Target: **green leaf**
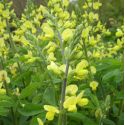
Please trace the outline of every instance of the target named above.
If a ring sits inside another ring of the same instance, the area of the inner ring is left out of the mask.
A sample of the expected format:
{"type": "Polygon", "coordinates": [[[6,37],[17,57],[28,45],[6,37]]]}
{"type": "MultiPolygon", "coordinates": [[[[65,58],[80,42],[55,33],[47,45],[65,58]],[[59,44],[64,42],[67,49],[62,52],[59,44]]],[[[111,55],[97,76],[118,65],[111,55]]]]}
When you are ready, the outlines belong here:
{"type": "Polygon", "coordinates": [[[54,87],[48,87],[45,91],[43,95],[44,102],[48,104],[55,105],[56,105],[55,92],[55,91],[54,87]]]}
{"type": "Polygon", "coordinates": [[[6,95],[0,95],[0,107],[9,107],[7,108],[12,107],[14,106],[14,102],[12,98],[6,95]]]}
{"type": "Polygon", "coordinates": [[[7,116],[7,115],[9,111],[8,109],[0,106],[0,116],[7,116]]]}
{"type": "Polygon", "coordinates": [[[108,119],[103,119],[103,121],[104,125],[115,125],[115,124],[112,120],[108,119]]]}
{"type": "Polygon", "coordinates": [[[33,92],[34,94],[35,89],[36,91],[39,86],[37,83],[33,83],[27,86],[27,87],[22,90],[20,97],[20,99],[23,99],[27,97],[32,95],[33,92]]]}
{"type": "Polygon", "coordinates": [[[81,113],[75,112],[73,113],[67,113],[67,117],[68,115],[69,117],[79,121],[80,120],[81,121],[86,125],[99,125],[95,122],[97,121],[93,121],[95,120],[89,118],[81,113]]]}
{"type": "Polygon", "coordinates": [[[30,104],[24,104],[24,106],[18,108],[18,112],[24,116],[31,116],[36,115],[42,112],[43,112],[42,107],[42,106],[37,104],[33,104],[29,103],[30,104]]]}
{"type": "MultiPolygon", "coordinates": [[[[109,80],[114,77],[115,78],[119,76],[119,74],[121,74],[120,70],[119,69],[115,69],[113,70],[108,72],[103,76],[102,81],[106,81],[109,80]]],[[[120,76],[119,80],[121,78],[120,76]]]]}

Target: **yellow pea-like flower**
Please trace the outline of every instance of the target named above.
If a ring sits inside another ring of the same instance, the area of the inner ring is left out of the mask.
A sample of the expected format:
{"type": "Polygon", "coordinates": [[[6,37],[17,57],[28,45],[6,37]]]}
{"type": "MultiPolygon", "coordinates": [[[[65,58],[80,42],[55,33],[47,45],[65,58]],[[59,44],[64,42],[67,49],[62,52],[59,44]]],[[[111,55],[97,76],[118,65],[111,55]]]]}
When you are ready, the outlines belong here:
{"type": "Polygon", "coordinates": [[[4,9],[4,6],[1,2],[0,5],[0,10],[4,9]]]}
{"type": "Polygon", "coordinates": [[[16,75],[17,67],[18,69],[18,65],[19,64],[15,63],[11,66],[10,65],[10,70],[11,74],[16,75]]]}
{"type": "Polygon", "coordinates": [[[121,29],[117,29],[116,36],[117,37],[122,37],[123,35],[123,33],[121,29]]]}
{"type": "Polygon", "coordinates": [[[89,19],[90,21],[97,20],[98,20],[99,16],[98,18],[98,14],[93,14],[95,13],[91,12],[89,14],[89,19]]]}
{"type": "Polygon", "coordinates": [[[38,125],[44,125],[42,120],[39,118],[37,118],[38,125]]]}
{"type": "Polygon", "coordinates": [[[94,66],[90,66],[91,73],[94,74],[96,73],[96,68],[94,66]]]}
{"type": "Polygon", "coordinates": [[[90,82],[90,86],[94,92],[95,91],[96,91],[99,84],[99,83],[95,81],[91,81],[93,82],[90,82]]]}
{"type": "Polygon", "coordinates": [[[42,29],[45,34],[45,37],[48,39],[52,39],[54,36],[54,32],[52,28],[50,27],[48,23],[44,23],[42,26],[42,29]]]}
{"type": "Polygon", "coordinates": [[[82,107],[88,104],[89,100],[87,98],[84,98],[80,99],[77,103],[78,105],[82,107]]]}
{"type": "Polygon", "coordinates": [[[63,6],[66,7],[69,5],[69,0],[63,0],[63,6]]]}
{"type": "Polygon", "coordinates": [[[58,114],[59,112],[58,108],[55,107],[50,105],[44,105],[44,110],[48,111],[47,112],[46,115],[46,119],[50,121],[54,119],[55,114],[58,114]]]}
{"type": "Polygon", "coordinates": [[[42,5],[41,4],[38,10],[38,12],[42,12],[44,14],[48,14],[49,13],[46,7],[42,5]]]}
{"type": "Polygon", "coordinates": [[[54,54],[52,51],[50,54],[49,52],[49,55],[47,59],[49,61],[56,61],[56,57],[55,59],[54,54]]]}
{"type": "Polygon", "coordinates": [[[102,112],[101,108],[98,108],[95,112],[95,117],[98,118],[103,116],[103,112],[102,112]]]}
{"type": "Polygon", "coordinates": [[[5,47],[4,39],[2,38],[0,38],[0,47],[1,49],[5,47]]]}
{"type": "Polygon", "coordinates": [[[95,46],[98,41],[92,36],[91,38],[90,36],[90,45],[94,46],[94,44],[95,46]]]}
{"type": "Polygon", "coordinates": [[[62,33],[62,39],[65,41],[69,41],[73,36],[73,30],[71,29],[65,29],[62,33]]]}
{"type": "Polygon", "coordinates": [[[98,58],[100,58],[101,54],[99,51],[93,51],[93,57],[98,58]]]}
{"type": "Polygon", "coordinates": [[[64,28],[68,28],[72,27],[72,25],[71,21],[66,21],[64,25],[63,24],[64,28]]]}
{"type": "Polygon", "coordinates": [[[79,70],[75,71],[75,72],[76,76],[75,74],[74,78],[81,80],[86,78],[88,74],[88,70],[84,69],[82,70],[81,70],[77,71],[79,70]]]}
{"type": "Polygon", "coordinates": [[[98,2],[94,2],[93,5],[93,9],[98,10],[102,5],[102,3],[98,2]]]}
{"type": "Polygon", "coordinates": [[[85,28],[87,29],[83,29],[82,33],[82,37],[85,38],[87,38],[89,36],[89,32],[90,32],[89,28],[85,28]]]}
{"type": "Polygon", "coordinates": [[[6,90],[2,88],[1,90],[0,88],[0,93],[1,95],[5,95],[6,94],[6,90]]]}
{"type": "Polygon", "coordinates": [[[89,100],[86,98],[82,98],[84,94],[84,91],[80,92],[77,96],[77,104],[82,107],[88,104],[89,100]]]}
{"type": "MultiPolygon", "coordinates": [[[[59,67],[62,72],[65,73],[66,68],[66,64],[63,64],[59,67]]],[[[72,71],[72,69],[70,65],[69,67],[68,73],[69,75],[72,71]]]]}
{"type": "Polygon", "coordinates": [[[70,85],[69,84],[66,88],[66,95],[69,95],[67,94],[71,95],[75,95],[76,94],[78,90],[78,86],[74,84],[70,85]]]}
{"type": "Polygon", "coordinates": [[[76,103],[77,105],[77,97],[75,96],[70,96],[72,97],[68,97],[63,104],[64,108],[68,110],[70,112],[76,112],[77,110],[76,103]]]}
{"type": "Polygon", "coordinates": [[[5,80],[6,83],[10,83],[10,79],[7,75],[7,72],[5,70],[1,70],[0,73],[0,82],[4,82],[5,80]]]}
{"type": "Polygon", "coordinates": [[[31,29],[32,27],[32,23],[31,22],[27,20],[28,21],[24,22],[23,26],[24,24],[24,27],[31,29]]]}
{"type": "Polygon", "coordinates": [[[5,18],[9,18],[9,14],[10,14],[8,9],[3,11],[2,12],[2,16],[5,18]]]}
{"type": "Polygon", "coordinates": [[[80,61],[76,66],[76,71],[82,70],[83,69],[87,67],[88,65],[88,64],[87,60],[84,60],[84,59],[80,61]]]}
{"type": "Polygon", "coordinates": [[[50,65],[47,66],[47,69],[54,72],[55,74],[60,75],[61,74],[61,70],[59,69],[59,65],[58,67],[52,60],[50,64],[50,65]]]}

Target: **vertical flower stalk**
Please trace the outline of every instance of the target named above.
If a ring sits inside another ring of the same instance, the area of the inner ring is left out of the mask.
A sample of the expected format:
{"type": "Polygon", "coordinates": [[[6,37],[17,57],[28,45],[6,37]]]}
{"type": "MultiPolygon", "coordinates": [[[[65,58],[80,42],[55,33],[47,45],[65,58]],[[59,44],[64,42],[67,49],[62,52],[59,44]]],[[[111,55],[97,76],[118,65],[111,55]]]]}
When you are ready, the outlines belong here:
{"type": "Polygon", "coordinates": [[[58,30],[57,28],[58,36],[60,42],[60,46],[61,50],[62,58],[63,63],[67,64],[66,65],[64,77],[61,88],[61,96],[60,100],[59,105],[60,112],[58,120],[58,125],[66,125],[66,113],[64,111],[63,104],[65,100],[65,93],[67,84],[67,80],[69,67],[69,60],[65,58],[64,50],[63,45],[63,41],[59,31],[58,30]]]}
{"type": "Polygon", "coordinates": [[[66,66],[64,78],[61,89],[61,93],[60,106],[60,112],[59,116],[58,125],[66,125],[66,118],[65,120],[66,116],[66,115],[64,111],[63,104],[65,100],[65,94],[67,83],[68,72],[69,66],[69,62],[67,59],[66,64],[66,66]]]}

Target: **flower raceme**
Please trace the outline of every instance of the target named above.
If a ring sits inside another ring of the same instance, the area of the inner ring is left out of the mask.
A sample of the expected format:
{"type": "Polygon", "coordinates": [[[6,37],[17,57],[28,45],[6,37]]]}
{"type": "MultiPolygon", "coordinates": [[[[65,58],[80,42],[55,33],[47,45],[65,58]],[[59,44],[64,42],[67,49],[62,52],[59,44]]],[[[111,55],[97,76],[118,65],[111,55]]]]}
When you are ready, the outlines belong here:
{"type": "Polygon", "coordinates": [[[50,121],[54,119],[55,114],[59,114],[59,112],[58,108],[55,107],[50,105],[44,105],[44,111],[45,109],[47,111],[46,115],[46,119],[50,121]]]}

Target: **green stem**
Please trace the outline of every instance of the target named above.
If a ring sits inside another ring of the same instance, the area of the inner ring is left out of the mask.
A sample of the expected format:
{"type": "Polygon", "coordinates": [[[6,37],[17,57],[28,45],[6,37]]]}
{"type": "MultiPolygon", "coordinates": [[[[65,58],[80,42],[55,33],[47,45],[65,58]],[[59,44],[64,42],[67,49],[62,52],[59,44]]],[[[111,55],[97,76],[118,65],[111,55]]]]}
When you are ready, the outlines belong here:
{"type": "Polygon", "coordinates": [[[60,106],[60,112],[58,121],[58,125],[66,125],[66,113],[64,111],[63,104],[65,100],[65,94],[67,83],[68,71],[69,67],[69,63],[70,62],[66,61],[66,66],[64,79],[62,85],[61,95],[60,106]]]}
{"type": "Polygon", "coordinates": [[[86,59],[89,65],[88,66],[90,78],[92,81],[93,77],[90,66],[90,62],[87,52],[87,47],[85,41],[83,39],[83,46],[86,59]]]}

